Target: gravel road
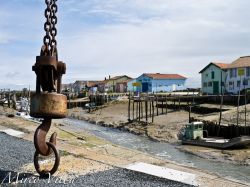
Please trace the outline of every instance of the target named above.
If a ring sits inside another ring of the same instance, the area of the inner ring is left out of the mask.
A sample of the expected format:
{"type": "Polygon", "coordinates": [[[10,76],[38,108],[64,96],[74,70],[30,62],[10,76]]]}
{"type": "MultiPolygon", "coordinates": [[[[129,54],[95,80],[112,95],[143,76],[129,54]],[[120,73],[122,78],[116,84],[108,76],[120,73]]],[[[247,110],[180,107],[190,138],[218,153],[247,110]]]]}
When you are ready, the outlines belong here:
{"type": "Polygon", "coordinates": [[[38,179],[37,176],[30,173],[20,173],[17,175],[21,167],[25,164],[31,163],[33,159],[33,155],[35,150],[32,142],[21,139],[7,135],[3,133],[0,133],[0,143],[1,147],[0,156],[0,186],[10,186],[9,182],[9,178],[11,175],[12,181],[16,181],[17,177],[18,176],[18,182],[17,186],[82,186],[86,187],[91,186],[102,186],[106,187],[125,186],[131,186],[135,187],[146,186],[144,187],[155,186],[159,187],[163,186],[165,187],[169,186],[178,187],[191,186],[189,185],[184,185],[184,184],[156,177],[141,173],[119,168],[112,169],[100,172],[89,174],[83,176],[79,176],[75,178],[71,176],[71,180],[67,180],[65,181],[61,178],[53,177],[49,180],[50,179],[38,179]]]}

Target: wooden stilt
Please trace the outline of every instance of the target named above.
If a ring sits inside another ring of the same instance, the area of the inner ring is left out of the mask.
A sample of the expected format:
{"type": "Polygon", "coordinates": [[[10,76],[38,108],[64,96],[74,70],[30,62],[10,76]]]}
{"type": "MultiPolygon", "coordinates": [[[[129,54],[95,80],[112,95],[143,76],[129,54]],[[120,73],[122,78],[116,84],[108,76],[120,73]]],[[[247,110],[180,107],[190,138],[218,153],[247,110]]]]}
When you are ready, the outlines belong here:
{"type": "Polygon", "coordinates": [[[148,100],[146,98],[145,103],[145,112],[146,114],[145,113],[146,117],[146,121],[148,124],[148,100]]]}
{"type": "Polygon", "coordinates": [[[154,121],[154,98],[152,101],[152,124],[154,121]]]}
{"type": "Polygon", "coordinates": [[[158,96],[156,96],[156,103],[157,113],[157,117],[159,115],[158,106],[158,96]]]}
{"type": "Polygon", "coordinates": [[[135,111],[134,98],[133,99],[133,110],[132,108],[133,112],[133,120],[134,122],[134,117],[135,117],[134,113],[135,111]]]}
{"type": "Polygon", "coordinates": [[[130,107],[131,103],[130,92],[129,93],[129,98],[128,111],[128,121],[130,122],[131,121],[130,116],[130,107]]]}
{"type": "Polygon", "coordinates": [[[168,112],[168,106],[167,99],[167,95],[166,97],[166,115],[168,112]]]}
{"type": "Polygon", "coordinates": [[[141,101],[139,97],[139,122],[141,118],[141,101]]]}

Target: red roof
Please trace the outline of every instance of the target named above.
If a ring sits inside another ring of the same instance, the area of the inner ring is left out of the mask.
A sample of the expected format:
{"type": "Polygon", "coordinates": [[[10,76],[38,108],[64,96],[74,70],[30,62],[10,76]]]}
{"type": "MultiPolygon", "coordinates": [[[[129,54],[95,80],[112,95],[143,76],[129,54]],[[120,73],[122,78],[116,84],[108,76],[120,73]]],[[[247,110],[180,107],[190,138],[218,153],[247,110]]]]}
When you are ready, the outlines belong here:
{"type": "Polygon", "coordinates": [[[153,73],[144,73],[144,75],[154,79],[187,79],[187,78],[181,75],[177,74],[167,74],[153,73]]]}
{"type": "Polygon", "coordinates": [[[227,68],[229,64],[223,63],[212,63],[214,64],[222,69],[223,69],[227,68]]]}
{"type": "Polygon", "coordinates": [[[228,68],[230,64],[223,63],[217,62],[212,62],[210,63],[199,72],[200,73],[201,73],[205,70],[211,65],[213,65],[219,68],[224,70],[224,69],[228,68]]]}

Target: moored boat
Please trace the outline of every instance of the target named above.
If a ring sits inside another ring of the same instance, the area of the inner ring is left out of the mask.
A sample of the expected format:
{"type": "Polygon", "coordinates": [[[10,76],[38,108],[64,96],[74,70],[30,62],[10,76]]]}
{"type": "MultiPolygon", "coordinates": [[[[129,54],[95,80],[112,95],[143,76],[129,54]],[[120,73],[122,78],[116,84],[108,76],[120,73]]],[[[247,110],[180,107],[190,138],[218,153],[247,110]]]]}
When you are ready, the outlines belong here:
{"type": "Polygon", "coordinates": [[[182,133],[182,144],[187,145],[192,145],[208,147],[220,149],[231,149],[245,147],[250,145],[250,136],[242,136],[230,139],[225,139],[218,137],[210,137],[204,138],[203,135],[204,134],[208,135],[207,131],[203,130],[203,123],[201,122],[193,122],[186,125],[183,132],[182,133]]]}

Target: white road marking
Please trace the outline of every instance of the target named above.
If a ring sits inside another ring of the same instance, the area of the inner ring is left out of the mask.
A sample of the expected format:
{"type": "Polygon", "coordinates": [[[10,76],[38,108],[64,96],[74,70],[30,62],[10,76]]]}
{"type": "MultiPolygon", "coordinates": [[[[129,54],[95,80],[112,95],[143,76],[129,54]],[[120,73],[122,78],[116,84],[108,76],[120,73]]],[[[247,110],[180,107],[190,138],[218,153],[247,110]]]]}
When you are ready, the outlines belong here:
{"type": "Polygon", "coordinates": [[[0,130],[0,132],[3,132],[9,135],[17,137],[22,137],[22,136],[24,133],[20,131],[18,131],[11,129],[7,129],[3,130],[0,130]]]}
{"type": "Polygon", "coordinates": [[[159,177],[164,178],[175,181],[196,186],[198,186],[197,182],[196,181],[196,175],[194,174],[189,173],[176,170],[158,166],[150,164],[140,162],[127,166],[126,169],[127,169],[139,172],[144,173],[155,176],[159,177]]]}

